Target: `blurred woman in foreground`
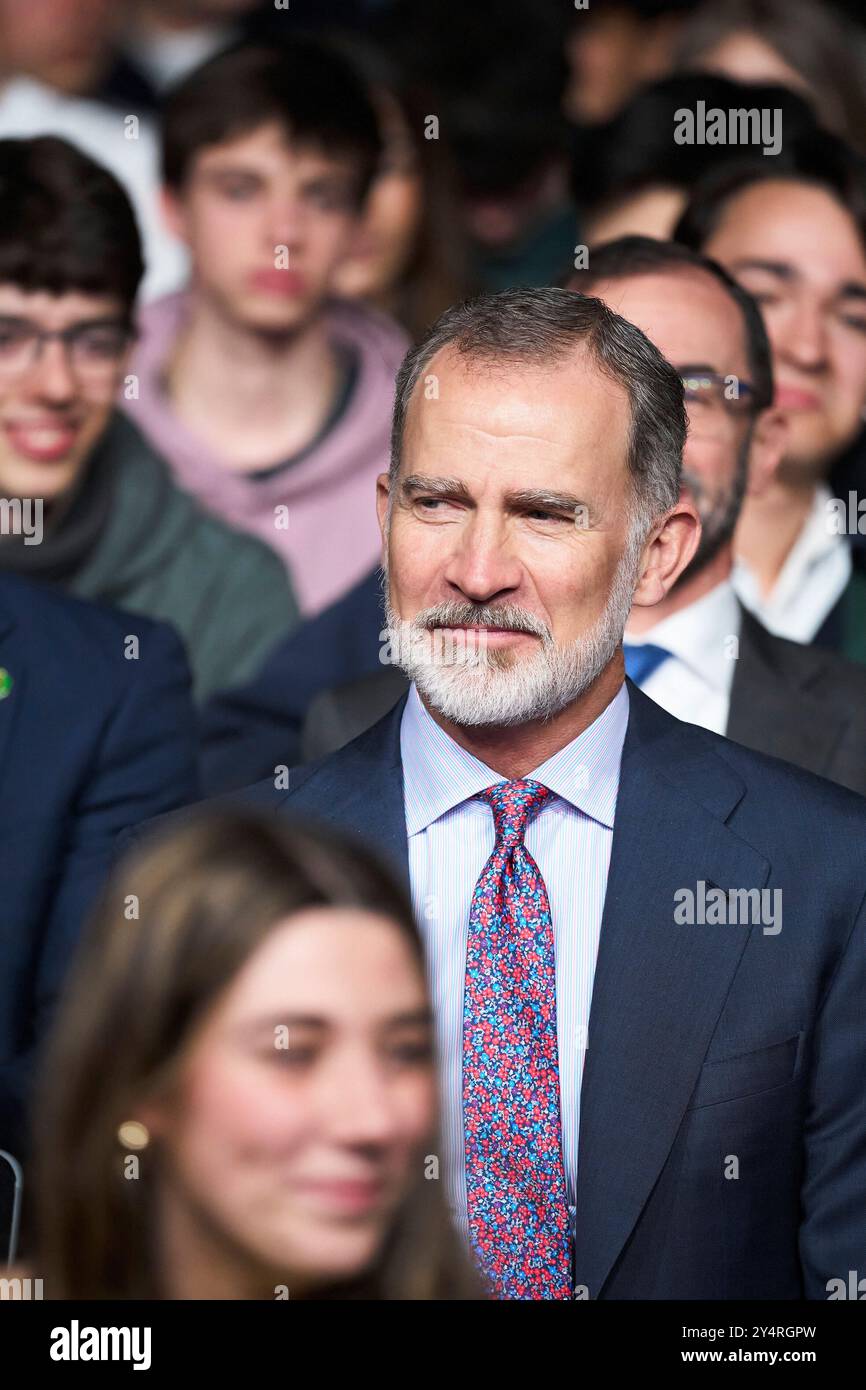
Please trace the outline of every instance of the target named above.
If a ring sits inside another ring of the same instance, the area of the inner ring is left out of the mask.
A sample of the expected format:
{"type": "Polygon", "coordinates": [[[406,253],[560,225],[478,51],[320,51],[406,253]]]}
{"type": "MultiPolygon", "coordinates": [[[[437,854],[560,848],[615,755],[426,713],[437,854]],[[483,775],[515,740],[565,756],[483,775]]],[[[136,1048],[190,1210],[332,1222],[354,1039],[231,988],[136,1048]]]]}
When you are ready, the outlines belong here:
{"type": "Polygon", "coordinates": [[[477,1297],[475,1281],[451,1234],[437,1179],[431,1023],[420,940],[405,896],[375,862],[343,841],[243,811],[204,814],[121,864],[86,937],[49,1050],[37,1120],[36,1252],[33,1264],[49,1298],[335,1298],[426,1299],[477,1297]]]}

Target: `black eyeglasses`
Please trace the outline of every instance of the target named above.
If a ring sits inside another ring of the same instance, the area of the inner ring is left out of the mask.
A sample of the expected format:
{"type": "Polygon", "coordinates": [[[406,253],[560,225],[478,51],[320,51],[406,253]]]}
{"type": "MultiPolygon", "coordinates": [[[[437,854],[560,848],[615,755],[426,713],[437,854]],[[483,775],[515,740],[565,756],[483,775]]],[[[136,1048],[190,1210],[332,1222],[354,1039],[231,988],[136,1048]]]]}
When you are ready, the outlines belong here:
{"type": "Polygon", "coordinates": [[[47,342],[57,340],[63,343],[69,361],[82,380],[102,381],[110,378],[135,337],[135,331],[130,323],[120,320],[95,320],[79,323],[59,331],[47,331],[25,318],[0,316],[0,375],[7,378],[28,372],[39,359],[47,342]]]}
{"type": "Polygon", "coordinates": [[[714,372],[696,371],[686,368],[680,370],[686,401],[707,404],[723,409],[736,408],[737,404],[741,403],[748,407],[754,400],[756,393],[753,385],[733,375],[724,377],[714,372]]]}
{"type": "Polygon", "coordinates": [[[731,419],[750,413],[754,408],[756,392],[752,384],[733,375],[723,376],[715,372],[686,368],[679,368],[683,386],[685,402],[689,418],[690,432],[697,436],[715,436],[727,430],[731,419]]]}

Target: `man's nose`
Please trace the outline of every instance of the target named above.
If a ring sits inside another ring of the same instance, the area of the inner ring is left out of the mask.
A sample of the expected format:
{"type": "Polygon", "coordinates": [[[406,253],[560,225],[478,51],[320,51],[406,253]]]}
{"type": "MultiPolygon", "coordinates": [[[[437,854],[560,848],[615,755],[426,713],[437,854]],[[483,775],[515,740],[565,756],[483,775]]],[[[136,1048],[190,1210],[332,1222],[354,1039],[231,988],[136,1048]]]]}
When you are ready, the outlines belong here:
{"type": "Polygon", "coordinates": [[[808,371],[818,371],[826,365],[828,351],[827,328],[825,314],[816,306],[801,306],[784,332],[779,343],[779,350],[782,358],[808,371]]]}
{"type": "Polygon", "coordinates": [[[461,532],[446,567],[444,576],[449,585],[465,597],[475,602],[487,602],[502,593],[510,593],[519,587],[522,573],[521,563],[503,522],[496,518],[486,518],[476,515],[461,532]]]}
{"type": "Polygon", "coordinates": [[[270,227],[269,234],[272,238],[275,246],[286,245],[290,250],[299,246],[305,239],[306,213],[296,198],[280,198],[271,204],[269,221],[270,227]]]}
{"type": "Polygon", "coordinates": [[[28,375],[30,385],[33,393],[46,400],[56,403],[66,402],[74,398],[79,388],[66,345],[61,340],[51,339],[42,343],[40,352],[28,375]]]}

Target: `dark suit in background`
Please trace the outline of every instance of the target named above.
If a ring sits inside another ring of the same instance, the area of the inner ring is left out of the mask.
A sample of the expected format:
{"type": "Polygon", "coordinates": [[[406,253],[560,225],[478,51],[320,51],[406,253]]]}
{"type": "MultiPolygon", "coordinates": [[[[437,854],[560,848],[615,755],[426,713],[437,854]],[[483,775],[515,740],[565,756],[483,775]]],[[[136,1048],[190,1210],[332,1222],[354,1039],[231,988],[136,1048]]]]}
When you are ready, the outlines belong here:
{"type": "Polygon", "coordinates": [[[198,795],[189,671],[180,641],[170,628],[143,618],[79,601],[5,574],[0,579],[0,703],[0,1147],[21,1151],[22,1113],[27,1100],[36,1050],[43,1037],[84,921],[110,866],[116,835],[130,825],[186,803],[198,795]],[[138,659],[127,659],[129,636],[138,638],[138,659]]]}

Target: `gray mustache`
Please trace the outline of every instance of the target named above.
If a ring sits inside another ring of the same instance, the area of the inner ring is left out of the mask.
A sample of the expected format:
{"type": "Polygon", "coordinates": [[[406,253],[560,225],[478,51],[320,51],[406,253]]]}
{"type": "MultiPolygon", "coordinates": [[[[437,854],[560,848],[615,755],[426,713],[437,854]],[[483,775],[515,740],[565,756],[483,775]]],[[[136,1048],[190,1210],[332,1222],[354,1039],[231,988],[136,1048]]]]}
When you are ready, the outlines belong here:
{"type": "Polygon", "coordinates": [[[412,626],[428,630],[443,627],[492,627],[535,635],[550,641],[550,631],[542,621],[514,605],[473,605],[454,601],[439,604],[416,615],[412,626]]]}

